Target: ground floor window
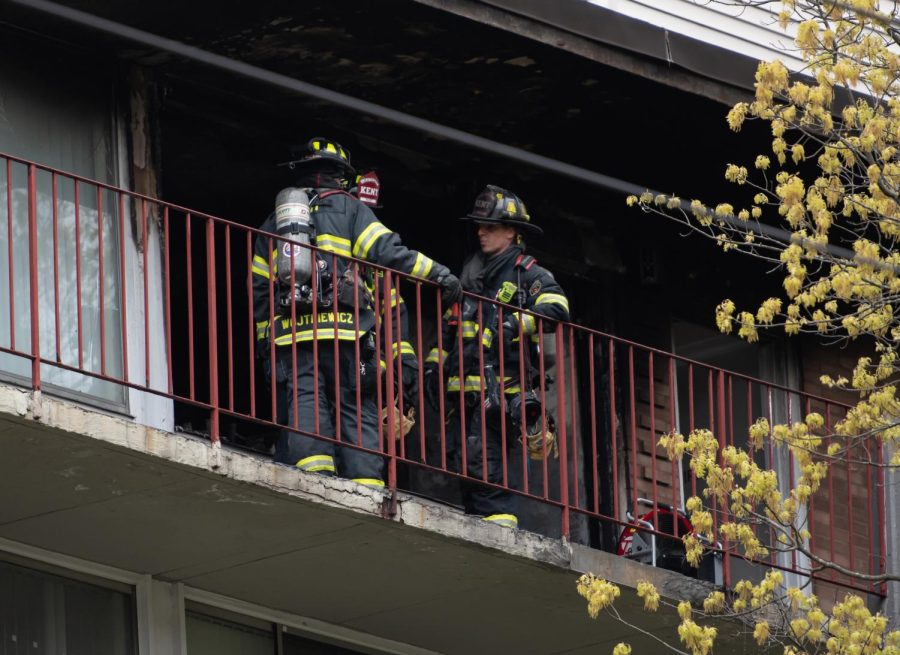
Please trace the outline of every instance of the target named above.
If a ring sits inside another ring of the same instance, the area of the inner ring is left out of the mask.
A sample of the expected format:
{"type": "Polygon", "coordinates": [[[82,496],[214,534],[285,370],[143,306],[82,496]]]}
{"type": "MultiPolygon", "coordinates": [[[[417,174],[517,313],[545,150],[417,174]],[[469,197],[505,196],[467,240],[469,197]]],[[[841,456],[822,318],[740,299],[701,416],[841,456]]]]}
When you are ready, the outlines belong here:
{"type": "Polygon", "coordinates": [[[107,588],[0,561],[0,653],[6,655],[130,655],[135,653],[135,625],[133,597],[129,590],[107,588]]]}

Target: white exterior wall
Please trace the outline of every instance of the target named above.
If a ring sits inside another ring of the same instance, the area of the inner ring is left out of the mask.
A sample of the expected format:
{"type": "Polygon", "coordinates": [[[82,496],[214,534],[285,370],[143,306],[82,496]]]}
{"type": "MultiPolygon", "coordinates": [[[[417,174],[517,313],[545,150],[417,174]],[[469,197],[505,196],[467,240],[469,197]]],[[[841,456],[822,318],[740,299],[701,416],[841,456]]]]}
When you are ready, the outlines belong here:
{"type": "Polygon", "coordinates": [[[803,67],[803,62],[791,52],[791,28],[786,32],[777,24],[777,12],[766,9],[731,6],[735,4],[712,1],[702,3],[690,0],[588,0],[591,4],[699,41],[717,46],[742,55],[761,60],[781,59],[791,70],[798,70],[803,67]]]}
{"type": "MultiPolygon", "coordinates": [[[[146,347],[150,349],[150,387],[164,391],[168,384],[168,365],[166,353],[165,298],[163,286],[163,246],[160,226],[153,216],[154,212],[148,208],[148,285],[149,330],[145,329],[143,252],[144,244],[139,243],[141,229],[133,229],[127,224],[123,242],[125,246],[126,279],[121,282],[127,305],[128,377],[130,382],[142,385],[146,384],[145,349],[145,332],[150,337],[146,347]]],[[[166,397],[131,388],[127,392],[128,411],[137,423],[162,430],[174,431],[174,403],[166,397]]],[[[124,121],[120,119],[116,121],[118,134],[118,158],[120,186],[125,186],[130,177],[131,153],[128,152],[124,121]]],[[[139,212],[133,212],[133,216],[139,216],[139,212]]]]}

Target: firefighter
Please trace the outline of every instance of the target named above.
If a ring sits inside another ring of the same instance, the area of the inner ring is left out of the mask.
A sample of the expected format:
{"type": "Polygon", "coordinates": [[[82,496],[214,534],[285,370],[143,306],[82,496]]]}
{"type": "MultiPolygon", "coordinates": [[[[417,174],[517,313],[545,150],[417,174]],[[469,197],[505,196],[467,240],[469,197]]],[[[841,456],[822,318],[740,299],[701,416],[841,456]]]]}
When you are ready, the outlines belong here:
{"type": "MultiPolygon", "coordinates": [[[[438,283],[444,302],[457,302],[461,292],[459,280],[444,266],[402,244],[398,235],[384,226],[367,206],[347,191],[356,176],[346,149],[325,138],[311,138],[302,157],[288,164],[297,176],[295,184],[308,200],[308,223],[305,234],[320,251],[313,259],[310,284],[286,284],[277,269],[280,249],[290,253],[291,245],[261,234],[255,241],[252,269],[256,338],[266,343],[267,360],[274,349],[276,391],[287,405],[286,424],[306,434],[283,429],[276,444],[275,460],[307,472],[342,476],[373,487],[383,487],[382,457],[350,448],[336,449],[333,443],[305,435],[312,434],[334,438],[339,425],[340,440],[377,451],[380,445],[377,426],[376,387],[380,371],[374,334],[375,314],[370,295],[346,258],[354,257],[438,283]]],[[[262,232],[276,233],[277,215],[271,214],[261,227],[262,232]]],[[[310,255],[308,250],[295,245],[293,261],[310,255]]]]}
{"type": "MultiPolygon", "coordinates": [[[[523,396],[522,386],[530,387],[535,375],[534,357],[540,356],[537,341],[537,324],[534,316],[507,308],[501,315],[497,305],[482,303],[479,325],[478,301],[467,295],[458,311],[452,309],[445,313],[442,328],[443,353],[433,348],[426,361],[425,384],[430,401],[435,404],[439,361],[443,360],[444,386],[452,416],[448,422],[451,432],[460,430],[459,412],[464,414],[465,430],[453,444],[453,466],[461,466],[461,441],[465,439],[466,473],[470,480],[482,480],[485,462],[488,482],[502,485],[502,460],[501,411],[507,411],[506,425],[515,427],[520,416],[517,404],[523,396]],[[503,340],[504,380],[499,380],[499,342],[503,340]],[[460,367],[463,371],[464,407],[460,407],[460,367]],[[525,357],[526,380],[519,380],[520,360],[525,357]],[[461,331],[462,357],[458,355],[461,331]],[[520,349],[520,333],[526,342],[520,349]],[[482,431],[486,453],[482,453],[482,431]]],[[[476,199],[472,211],[462,220],[476,223],[480,250],[466,258],[460,280],[465,291],[544,316],[555,321],[569,319],[568,300],[553,275],[525,253],[523,236],[542,236],[542,229],[532,223],[523,203],[515,194],[490,184],[476,199]]],[[[517,528],[518,520],[512,509],[512,493],[463,479],[462,488],[465,511],[502,526],[517,528]]],[[[534,402],[538,396],[532,393],[527,396],[534,402]]]]}

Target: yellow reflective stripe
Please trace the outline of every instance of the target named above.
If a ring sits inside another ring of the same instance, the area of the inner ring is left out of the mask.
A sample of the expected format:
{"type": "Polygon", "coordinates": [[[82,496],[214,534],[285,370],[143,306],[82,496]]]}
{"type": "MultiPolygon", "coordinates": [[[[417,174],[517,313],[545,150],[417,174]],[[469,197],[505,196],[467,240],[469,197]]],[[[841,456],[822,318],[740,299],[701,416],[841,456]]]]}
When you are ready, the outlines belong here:
{"type": "Polygon", "coordinates": [[[307,472],[318,472],[325,471],[336,472],[333,457],[329,455],[313,455],[299,460],[295,466],[301,470],[307,472]]]}
{"type": "Polygon", "coordinates": [[[328,234],[318,234],[315,239],[315,244],[323,250],[347,257],[351,256],[350,240],[339,236],[328,234]]]}
{"type": "Polygon", "coordinates": [[[438,363],[445,360],[449,354],[447,350],[443,350],[439,351],[436,347],[431,349],[426,359],[426,362],[431,363],[438,363]]]}
{"type": "Polygon", "coordinates": [[[462,321],[463,337],[466,338],[475,338],[479,330],[479,326],[477,322],[473,321],[462,321]]]}
{"type": "Polygon", "coordinates": [[[267,279],[270,279],[270,268],[265,259],[258,255],[254,255],[251,267],[252,272],[257,274],[267,279]]]}
{"type": "Polygon", "coordinates": [[[564,295],[553,293],[542,293],[536,299],[534,305],[547,304],[557,304],[563,307],[568,313],[569,309],[568,301],[564,295]]]}
{"type": "Polygon", "coordinates": [[[400,354],[405,355],[410,355],[415,356],[416,354],[414,349],[411,343],[404,341],[399,344],[395,343],[392,346],[393,355],[396,359],[399,350],[400,354]]]}
{"type": "MultiPolygon", "coordinates": [[[[332,326],[319,327],[314,333],[312,329],[306,328],[296,333],[296,342],[307,342],[316,339],[323,339],[354,340],[357,338],[355,330],[337,329],[337,337],[332,326]]],[[[288,333],[280,336],[275,339],[275,345],[290,345],[293,334],[288,333]]]]}
{"type": "Polygon", "coordinates": [[[433,265],[433,260],[421,253],[417,253],[415,263],[411,272],[411,276],[423,279],[427,279],[433,265]]]}
{"type": "Polygon", "coordinates": [[[370,249],[378,239],[385,234],[389,234],[391,231],[378,221],[374,221],[365,228],[357,238],[352,250],[352,256],[365,259],[370,249]]]}
{"type": "MultiPolygon", "coordinates": [[[[528,335],[533,334],[536,330],[536,322],[534,317],[530,315],[519,312],[513,312],[515,317],[522,325],[523,334],[528,335]]],[[[518,340],[518,335],[516,335],[516,340],[518,340]]]]}
{"type": "Polygon", "coordinates": [[[510,514],[492,514],[494,515],[485,516],[482,520],[487,521],[506,527],[517,528],[518,523],[517,516],[510,514]]]}
{"type": "Polygon", "coordinates": [[[352,481],[367,486],[378,488],[382,488],[386,485],[383,480],[368,478],[353,478],[352,481]]]}
{"type": "Polygon", "coordinates": [[[387,365],[385,361],[383,360],[379,360],[380,367],[382,371],[385,371],[387,369],[387,365]]]}
{"type": "Polygon", "coordinates": [[[482,345],[486,348],[490,348],[493,340],[493,332],[489,329],[485,329],[482,338],[482,345]]]}
{"type": "Polygon", "coordinates": [[[256,332],[256,336],[257,340],[264,340],[267,336],[269,323],[268,319],[264,321],[258,322],[255,323],[256,332]]]}
{"type": "MultiPolygon", "coordinates": [[[[464,391],[481,391],[483,382],[481,377],[476,375],[467,375],[465,378],[464,391]]],[[[452,376],[448,378],[447,389],[448,392],[459,391],[459,376],[452,376]]]]}

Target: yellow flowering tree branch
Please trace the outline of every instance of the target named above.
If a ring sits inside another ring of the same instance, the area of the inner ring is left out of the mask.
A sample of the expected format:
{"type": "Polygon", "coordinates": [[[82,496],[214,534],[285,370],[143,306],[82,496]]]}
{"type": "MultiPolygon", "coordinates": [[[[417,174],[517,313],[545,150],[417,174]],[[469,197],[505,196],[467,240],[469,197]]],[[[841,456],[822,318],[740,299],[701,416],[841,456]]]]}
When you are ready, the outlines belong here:
{"type": "MultiPolygon", "coordinates": [[[[688,561],[697,567],[711,545],[721,540],[727,552],[764,565],[773,552],[803,554],[812,574],[829,569],[866,584],[898,580],[898,575],[862,573],[829,560],[810,546],[810,501],[827,481],[836,462],[880,469],[900,467],[900,248],[900,2],[880,0],[704,0],[723,4],[767,8],[794,37],[792,53],[804,62],[802,74],[794,74],[779,60],[758,64],[753,99],[735,104],[726,117],[729,128],[738,133],[747,121],[762,121],[770,127],[771,140],[753,161],[726,163],[724,177],[739,188],[744,202],[685,200],[676,195],[648,191],[628,198],[626,204],[676,221],[727,251],[744,253],[774,264],[781,278],[781,291],[746,309],[725,298],[716,308],[714,319],[719,331],[755,343],[763,330],[781,329],[788,335],[813,334],[829,345],[855,341],[868,352],[842,375],[820,379],[826,386],[855,394],[854,404],[833,421],[813,412],[794,422],[774,425],[761,418],[749,428],[747,449],[721,445],[714,433],[703,428],[684,435],[672,431],[658,441],[671,460],[685,460],[704,488],[684,506],[694,531],[682,537],[688,561]],[[782,451],[796,465],[796,474],[781,480],[777,471],[760,464],[754,454],[765,446],[782,451]],[[881,452],[895,453],[883,462],[881,452]]],[[[811,577],[804,587],[787,586],[781,572],[770,567],[761,581],[739,581],[732,589],[714,590],[699,606],[664,601],[650,582],[640,581],[635,592],[648,612],[677,611],[680,622],[670,641],[692,655],[708,655],[715,645],[716,629],[697,621],[715,616],[742,622],[762,649],[779,648],[786,655],[812,654],[900,655],[900,631],[891,628],[887,617],[871,611],[859,594],[851,593],[825,609],[812,592],[811,577]]],[[[618,586],[591,578],[578,582],[592,616],[614,612],[618,586]]],[[[631,653],[626,643],[617,645],[615,655],[631,653]]]]}

